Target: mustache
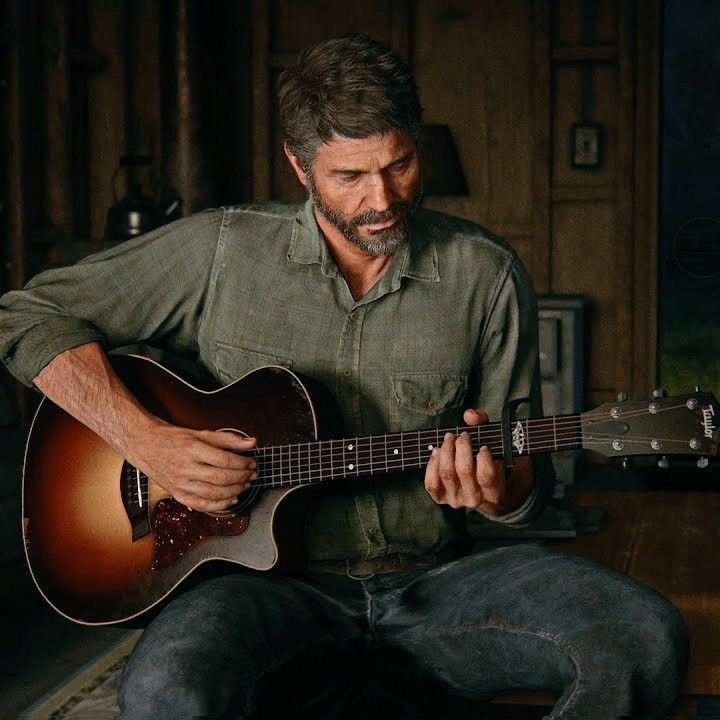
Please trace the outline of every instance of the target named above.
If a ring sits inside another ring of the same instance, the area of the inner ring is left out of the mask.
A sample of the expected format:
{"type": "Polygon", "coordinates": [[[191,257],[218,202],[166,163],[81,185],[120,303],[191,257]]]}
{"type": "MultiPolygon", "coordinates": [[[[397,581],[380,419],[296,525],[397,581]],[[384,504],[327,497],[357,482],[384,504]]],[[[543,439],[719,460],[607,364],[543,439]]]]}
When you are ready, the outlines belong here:
{"type": "Polygon", "coordinates": [[[372,225],[382,223],[396,219],[401,219],[408,216],[412,210],[412,206],[405,203],[398,203],[384,211],[378,211],[368,210],[361,213],[353,218],[353,223],[356,227],[364,225],[372,225]]]}

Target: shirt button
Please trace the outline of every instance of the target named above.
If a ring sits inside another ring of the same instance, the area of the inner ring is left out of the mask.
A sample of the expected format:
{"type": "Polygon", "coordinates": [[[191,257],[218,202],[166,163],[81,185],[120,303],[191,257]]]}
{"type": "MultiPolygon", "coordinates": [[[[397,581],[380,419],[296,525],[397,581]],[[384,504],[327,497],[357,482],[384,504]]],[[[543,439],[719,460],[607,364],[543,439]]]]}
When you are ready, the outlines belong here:
{"type": "Polygon", "coordinates": [[[344,377],[351,377],[352,375],[352,371],[350,370],[344,370],[342,374],[343,374],[344,377]]]}
{"type": "Polygon", "coordinates": [[[375,541],[377,537],[377,532],[375,528],[370,528],[367,533],[369,538],[371,541],[375,541]]]}
{"type": "Polygon", "coordinates": [[[428,409],[432,410],[436,409],[437,405],[435,401],[432,400],[428,402],[428,409]]]}
{"type": "Polygon", "coordinates": [[[353,320],[357,319],[358,314],[356,313],[358,312],[352,311],[349,316],[351,320],[353,320]]]}

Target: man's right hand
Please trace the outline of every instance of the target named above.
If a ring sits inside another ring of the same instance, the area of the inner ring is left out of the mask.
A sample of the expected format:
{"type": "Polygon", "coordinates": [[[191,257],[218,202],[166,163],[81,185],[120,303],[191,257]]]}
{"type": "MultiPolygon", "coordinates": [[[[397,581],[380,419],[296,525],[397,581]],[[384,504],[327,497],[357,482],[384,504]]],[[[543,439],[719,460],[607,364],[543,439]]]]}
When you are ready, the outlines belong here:
{"type": "Polygon", "coordinates": [[[243,455],[256,447],[256,439],[245,437],[230,431],[193,430],[172,425],[159,419],[137,445],[137,451],[132,460],[136,466],[180,503],[192,509],[207,512],[221,512],[230,508],[237,503],[239,495],[246,490],[257,477],[257,464],[253,458],[243,455]]]}
{"type": "Polygon", "coordinates": [[[66,351],[55,357],[34,379],[36,385],[47,397],[80,421],[111,445],[115,450],[180,502],[193,509],[208,512],[219,512],[234,506],[239,496],[255,478],[256,466],[253,458],[242,455],[256,447],[256,440],[229,431],[193,430],[172,425],[148,412],[128,390],[114,371],[102,347],[97,343],[89,343],[66,351]]]}

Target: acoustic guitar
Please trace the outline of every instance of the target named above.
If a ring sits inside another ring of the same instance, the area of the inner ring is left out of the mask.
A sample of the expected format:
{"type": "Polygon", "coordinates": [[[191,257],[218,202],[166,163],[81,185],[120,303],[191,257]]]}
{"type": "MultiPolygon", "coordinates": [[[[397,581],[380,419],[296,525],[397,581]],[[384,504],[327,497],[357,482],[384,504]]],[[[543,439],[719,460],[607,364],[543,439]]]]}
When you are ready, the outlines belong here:
{"type": "Polygon", "coordinates": [[[222,389],[201,391],[152,360],[135,356],[115,356],[111,362],[127,386],[150,411],[176,425],[197,429],[226,429],[258,438],[258,447],[252,452],[258,463],[258,479],[241,495],[239,504],[226,513],[208,514],[188,509],[128,462],[98,436],[46,398],[42,400],[34,418],[27,443],[22,491],[24,545],[32,577],[47,602],[66,618],[82,624],[105,625],[131,621],[159,603],[202,564],[220,559],[262,572],[275,567],[301,545],[296,529],[299,514],[288,496],[301,488],[424,467],[433,448],[441,443],[444,433],[469,431],[475,450],[484,444],[508,466],[514,457],[586,447],[610,457],[657,454],[699,456],[701,465],[718,452],[717,402],[710,392],[639,402],[622,401],[606,404],[586,413],[520,420],[509,417],[477,427],[436,428],[379,435],[325,439],[319,437],[319,408],[311,389],[311,382],[284,368],[275,366],[260,367],[222,389]]]}

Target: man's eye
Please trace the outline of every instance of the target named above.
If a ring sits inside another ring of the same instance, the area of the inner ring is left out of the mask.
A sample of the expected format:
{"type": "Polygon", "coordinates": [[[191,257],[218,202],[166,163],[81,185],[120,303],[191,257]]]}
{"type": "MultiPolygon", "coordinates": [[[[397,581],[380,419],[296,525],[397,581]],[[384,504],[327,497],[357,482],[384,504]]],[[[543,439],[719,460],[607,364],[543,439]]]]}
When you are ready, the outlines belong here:
{"type": "Polygon", "coordinates": [[[352,173],[350,174],[345,174],[341,176],[342,181],[346,183],[351,183],[355,181],[359,178],[359,173],[352,173]]]}

